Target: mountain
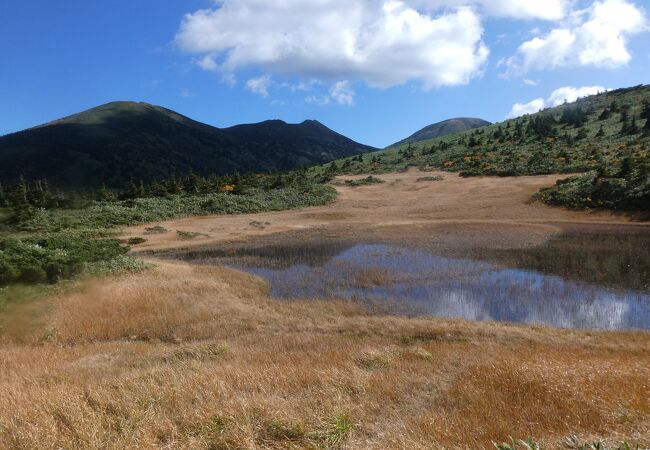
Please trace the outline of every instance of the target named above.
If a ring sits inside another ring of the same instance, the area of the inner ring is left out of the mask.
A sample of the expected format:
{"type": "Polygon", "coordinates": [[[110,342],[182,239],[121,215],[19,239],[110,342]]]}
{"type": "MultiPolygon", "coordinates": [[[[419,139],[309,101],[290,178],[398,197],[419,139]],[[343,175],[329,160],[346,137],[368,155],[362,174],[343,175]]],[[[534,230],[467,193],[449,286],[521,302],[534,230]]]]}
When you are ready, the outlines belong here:
{"type": "Polygon", "coordinates": [[[398,146],[410,143],[414,143],[445,136],[485,126],[491,125],[491,122],[476,118],[453,118],[427,126],[407,138],[392,145],[390,147],[398,146]]]}
{"type": "Polygon", "coordinates": [[[374,150],[337,133],[316,121],[308,121],[298,124],[290,124],[277,120],[222,129],[203,124],[168,109],[144,103],[126,102],[113,102],[58,120],[0,138],[0,180],[9,182],[21,175],[28,179],[47,179],[52,185],[70,187],[92,187],[104,183],[108,186],[121,187],[132,178],[146,182],[175,175],[183,175],[192,171],[200,175],[286,170],[317,164],[374,150]]]}

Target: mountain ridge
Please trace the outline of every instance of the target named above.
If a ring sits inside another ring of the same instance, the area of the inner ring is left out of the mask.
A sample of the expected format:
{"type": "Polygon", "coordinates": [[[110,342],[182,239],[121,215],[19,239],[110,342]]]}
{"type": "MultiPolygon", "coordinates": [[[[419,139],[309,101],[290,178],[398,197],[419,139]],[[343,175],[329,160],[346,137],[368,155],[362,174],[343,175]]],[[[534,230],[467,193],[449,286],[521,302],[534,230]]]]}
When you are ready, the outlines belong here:
{"type": "Polygon", "coordinates": [[[9,182],[20,175],[30,179],[46,179],[56,186],[67,187],[95,187],[101,184],[120,188],[131,178],[147,182],[176,175],[183,175],[192,171],[200,175],[291,170],[375,150],[375,148],[358,143],[332,130],[316,120],[307,120],[297,124],[290,124],[278,119],[223,128],[218,128],[195,120],[167,108],[142,102],[116,101],[0,137],[0,180],[9,182]]]}

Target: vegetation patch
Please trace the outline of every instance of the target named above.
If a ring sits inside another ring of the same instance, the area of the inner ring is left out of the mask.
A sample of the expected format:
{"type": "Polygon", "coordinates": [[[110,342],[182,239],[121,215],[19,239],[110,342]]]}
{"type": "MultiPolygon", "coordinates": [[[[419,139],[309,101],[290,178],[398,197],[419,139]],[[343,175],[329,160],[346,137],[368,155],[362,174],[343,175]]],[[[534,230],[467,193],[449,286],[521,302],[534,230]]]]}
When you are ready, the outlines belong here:
{"type": "MultiPolygon", "coordinates": [[[[121,192],[115,193],[103,187],[89,197],[80,197],[80,193],[52,191],[45,182],[20,179],[18,183],[8,188],[0,188],[0,287],[15,284],[50,284],[86,273],[113,273],[140,270],[147,267],[124,255],[130,250],[111,237],[119,232],[120,227],[197,215],[254,213],[291,209],[326,204],[335,200],[336,192],[333,187],[322,184],[320,178],[307,178],[304,172],[287,174],[232,176],[204,178],[191,174],[183,178],[174,178],[148,185],[131,183],[121,192]]],[[[145,235],[168,233],[167,229],[159,225],[145,228],[145,235]]],[[[180,239],[194,239],[202,234],[177,230],[180,239]]],[[[145,238],[133,237],[127,241],[128,245],[137,245],[145,242],[145,238]]],[[[269,223],[251,222],[251,226],[264,227],[269,223]]]]}
{"type": "Polygon", "coordinates": [[[222,356],[228,352],[228,346],[221,344],[203,344],[196,346],[183,348],[176,351],[172,354],[172,359],[177,360],[204,360],[222,356]]]}
{"type": "Polygon", "coordinates": [[[252,221],[248,224],[252,227],[260,229],[264,229],[271,224],[269,223],[271,222],[265,221],[267,222],[257,221],[252,221]]]}
{"type": "Polygon", "coordinates": [[[534,198],[548,204],[573,208],[604,208],[618,210],[648,210],[650,203],[650,160],[646,158],[628,158],[621,162],[620,168],[603,167],[585,174],[558,181],[555,186],[543,189],[534,195],[534,198]]]}
{"type": "Polygon", "coordinates": [[[61,233],[23,239],[15,238],[5,238],[0,240],[0,286],[5,286],[12,283],[55,283],[62,279],[68,279],[79,274],[89,265],[110,261],[125,254],[130,248],[121,246],[117,240],[109,239],[84,239],[72,234],[61,233]]]}
{"type": "Polygon", "coordinates": [[[416,180],[418,182],[432,182],[441,181],[445,178],[441,176],[428,176],[426,177],[421,177],[416,180]]]}
{"type": "Polygon", "coordinates": [[[190,240],[200,236],[207,237],[209,236],[206,234],[201,233],[197,232],[192,232],[177,230],[177,236],[182,239],[186,240],[190,240]]]}
{"type": "Polygon", "coordinates": [[[145,234],[163,234],[169,232],[169,230],[161,226],[157,225],[158,226],[149,227],[145,228],[145,234]]]}
{"type": "Polygon", "coordinates": [[[372,371],[381,369],[386,368],[390,366],[390,359],[387,357],[381,354],[373,352],[368,352],[370,353],[365,353],[356,359],[357,365],[361,368],[365,370],[372,371]]]}
{"type": "Polygon", "coordinates": [[[365,178],[356,180],[345,180],[345,184],[352,187],[355,187],[367,185],[380,184],[385,183],[385,181],[371,175],[365,178]]]}

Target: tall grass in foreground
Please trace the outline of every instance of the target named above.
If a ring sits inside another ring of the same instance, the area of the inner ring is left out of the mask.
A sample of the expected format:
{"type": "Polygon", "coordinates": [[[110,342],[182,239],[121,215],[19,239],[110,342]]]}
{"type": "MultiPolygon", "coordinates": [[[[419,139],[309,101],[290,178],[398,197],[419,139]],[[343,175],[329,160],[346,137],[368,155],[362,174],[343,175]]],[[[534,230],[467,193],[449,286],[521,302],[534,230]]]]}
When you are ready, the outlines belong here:
{"type": "MultiPolygon", "coordinates": [[[[155,270],[107,281],[86,283],[79,291],[24,308],[43,308],[49,313],[21,327],[0,317],[0,448],[79,448],[368,449],[493,448],[492,442],[515,436],[533,436],[543,449],[564,449],[566,436],[576,434],[584,441],[620,442],[622,438],[644,447],[650,445],[644,428],[650,418],[650,350],[646,333],[589,333],[446,321],[373,316],[356,304],[341,302],[281,302],[268,299],[266,285],[254,277],[227,269],[162,262],[155,270]]],[[[26,310],[17,308],[14,315],[24,317],[26,310]]]]}
{"type": "MultiPolygon", "coordinates": [[[[638,445],[633,447],[628,443],[624,441],[619,445],[619,444],[608,445],[600,441],[590,443],[580,444],[576,436],[569,436],[566,440],[566,448],[570,450],[643,450],[638,445]]],[[[494,443],[495,448],[498,450],[543,450],[543,447],[532,439],[522,440],[516,441],[512,438],[510,438],[510,443],[494,443]]]]}

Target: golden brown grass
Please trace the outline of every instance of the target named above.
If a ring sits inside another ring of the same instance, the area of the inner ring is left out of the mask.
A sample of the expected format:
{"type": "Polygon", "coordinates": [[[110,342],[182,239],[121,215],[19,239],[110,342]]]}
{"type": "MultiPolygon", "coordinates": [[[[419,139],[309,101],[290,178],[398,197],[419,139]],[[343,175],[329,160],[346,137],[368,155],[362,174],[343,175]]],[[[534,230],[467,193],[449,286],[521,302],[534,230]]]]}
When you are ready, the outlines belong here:
{"type": "Polygon", "coordinates": [[[162,263],[152,272],[97,283],[89,282],[77,293],[63,295],[39,304],[46,312],[39,321],[23,325],[22,334],[5,334],[0,349],[0,447],[5,448],[410,448],[488,448],[511,435],[518,438],[534,437],[547,448],[562,448],[563,438],[574,432],[584,440],[597,438],[650,445],[650,339],[646,333],[595,333],[429,319],[409,319],[371,315],[355,304],[330,302],[288,302],[268,300],[266,285],[256,278],[224,268],[194,267],[179,263],[162,263]]]}

